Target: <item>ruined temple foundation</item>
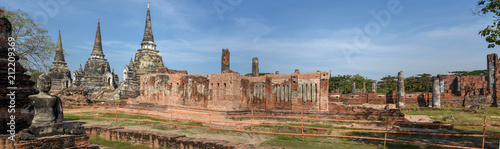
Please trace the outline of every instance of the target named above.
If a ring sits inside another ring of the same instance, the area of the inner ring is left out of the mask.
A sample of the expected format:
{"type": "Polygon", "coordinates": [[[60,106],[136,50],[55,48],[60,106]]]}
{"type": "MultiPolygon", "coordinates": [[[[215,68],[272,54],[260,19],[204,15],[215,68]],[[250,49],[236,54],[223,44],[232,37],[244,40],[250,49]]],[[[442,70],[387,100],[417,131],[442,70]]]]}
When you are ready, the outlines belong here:
{"type": "Polygon", "coordinates": [[[158,69],[159,72],[155,74],[149,74],[141,76],[140,87],[141,95],[134,99],[129,99],[128,103],[134,104],[141,103],[153,103],[158,105],[183,106],[202,108],[210,108],[211,110],[226,111],[242,111],[247,110],[251,107],[258,109],[308,110],[324,111],[328,111],[328,72],[297,73],[280,75],[272,74],[256,77],[244,76],[229,70],[220,74],[204,75],[188,75],[187,72],[173,72],[173,70],[166,70],[158,69]]]}
{"type": "Polygon", "coordinates": [[[129,130],[122,127],[104,126],[90,126],[85,128],[88,134],[89,134],[93,137],[99,136],[100,137],[110,141],[125,141],[130,142],[137,145],[143,145],[148,146],[154,148],[171,148],[194,149],[208,148],[211,149],[231,149],[235,148],[242,149],[248,148],[249,149],[284,149],[281,147],[276,147],[247,144],[214,139],[210,138],[194,138],[186,137],[185,135],[171,134],[163,132],[152,131],[142,130],[129,130]]]}

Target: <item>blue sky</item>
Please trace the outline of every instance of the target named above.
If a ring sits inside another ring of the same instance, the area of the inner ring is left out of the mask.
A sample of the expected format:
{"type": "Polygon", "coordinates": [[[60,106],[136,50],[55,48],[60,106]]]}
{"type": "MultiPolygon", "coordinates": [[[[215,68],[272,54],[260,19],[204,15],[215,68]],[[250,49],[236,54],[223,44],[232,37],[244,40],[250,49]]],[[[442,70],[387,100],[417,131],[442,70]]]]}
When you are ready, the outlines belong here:
{"type": "MultiPolygon", "coordinates": [[[[445,0],[441,1],[421,0],[385,0],[343,1],[319,0],[315,1],[293,0],[276,0],[272,1],[254,0],[151,0],[150,6],[153,32],[157,48],[162,55],[165,66],[171,69],[186,70],[191,74],[211,74],[220,73],[221,49],[228,48],[231,53],[231,69],[243,75],[251,72],[251,58],[259,57],[260,71],[273,73],[278,70],[282,74],[293,73],[294,69],[300,69],[301,72],[332,71],[332,75],[343,74],[358,74],[377,80],[386,75],[396,75],[399,70],[405,71],[405,77],[423,73],[438,74],[445,74],[449,71],[486,69],[486,54],[497,52],[497,49],[487,49],[487,43],[476,33],[494,20],[489,16],[476,16],[471,13],[476,7],[477,0],[445,0]]],[[[66,61],[71,71],[77,70],[81,62],[83,66],[92,51],[98,17],[101,21],[101,30],[104,54],[121,79],[124,66],[128,64],[130,58],[140,47],[144,30],[147,5],[147,1],[143,0],[70,1],[66,0],[1,0],[0,5],[26,11],[44,23],[54,41],[57,41],[57,31],[61,29],[63,47],[67,52],[66,61]]]]}

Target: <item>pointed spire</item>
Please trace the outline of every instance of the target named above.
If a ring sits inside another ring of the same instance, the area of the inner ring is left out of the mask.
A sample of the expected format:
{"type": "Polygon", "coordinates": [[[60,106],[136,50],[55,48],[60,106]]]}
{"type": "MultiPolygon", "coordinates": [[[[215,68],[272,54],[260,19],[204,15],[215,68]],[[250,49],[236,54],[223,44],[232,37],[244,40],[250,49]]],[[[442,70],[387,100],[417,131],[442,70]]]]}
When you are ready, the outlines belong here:
{"type": "Polygon", "coordinates": [[[149,0],[148,2],[147,13],[145,27],[144,33],[143,40],[141,44],[141,48],[144,49],[151,49],[155,50],[156,44],[154,43],[154,39],[152,29],[150,13],[149,0]]]}
{"type": "Polygon", "coordinates": [[[129,63],[129,67],[132,67],[133,69],[134,65],[133,60],[133,55],[131,55],[131,58],[129,63]]]}
{"type": "Polygon", "coordinates": [[[100,27],[100,19],[98,19],[98,23],[96,33],[94,47],[92,52],[91,55],[101,56],[104,57],[103,51],[102,48],[101,36],[100,27]]]}
{"type": "Polygon", "coordinates": [[[59,31],[59,34],[57,43],[55,55],[54,59],[55,63],[56,61],[60,61],[65,62],[63,51],[61,37],[60,29],[59,31]]]}
{"type": "Polygon", "coordinates": [[[114,66],[112,69],[112,74],[116,74],[114,72],[114,66]]]}
{"type": "Polygon", "coordinates": [[[80,62],[80,66],[78,71],[83,72],[81,63],[80,62]]]}

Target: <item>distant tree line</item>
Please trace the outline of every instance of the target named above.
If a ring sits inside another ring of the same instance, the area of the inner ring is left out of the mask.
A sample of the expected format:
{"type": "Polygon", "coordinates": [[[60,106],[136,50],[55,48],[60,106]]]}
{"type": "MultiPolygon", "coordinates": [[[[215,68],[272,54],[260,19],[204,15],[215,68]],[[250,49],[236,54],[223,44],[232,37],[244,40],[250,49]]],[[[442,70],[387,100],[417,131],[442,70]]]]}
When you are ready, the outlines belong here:
{"type": "Polygon", "coordinates": [[[366,89],[368,93],[369,92],[372,90],[371,86],[371,82],[372,82],[376,80],[369,79],[358,74],[354,75],[338,75],[330,78],[329,87],[329,89],[330,91],[335,90],[339,90],[339,92],[344,94],[347,93],[351,93],[352,91],[352,82],[355,82],[356,88],[357,89],[362,89],[363,87],[363,81],[366,85],[366,89]]]}
{"type": "Polygon", "coordinates": [[[487,76],[487,71],[485,68],[484,70],[480,70],[466,71],[454,71],[448,72],[454,75],[461,76],[467,76],[476,75],[483,76],[487,76]]]}

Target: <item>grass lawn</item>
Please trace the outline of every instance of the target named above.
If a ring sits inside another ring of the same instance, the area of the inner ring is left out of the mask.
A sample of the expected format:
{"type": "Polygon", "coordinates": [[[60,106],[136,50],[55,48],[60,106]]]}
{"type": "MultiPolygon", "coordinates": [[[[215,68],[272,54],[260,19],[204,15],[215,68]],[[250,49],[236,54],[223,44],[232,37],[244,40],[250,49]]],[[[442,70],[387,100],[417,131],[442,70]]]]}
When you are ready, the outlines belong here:
{"type": "MultiPolygon", "coordinates": [[[[305,148],[309,149],[336,148],[359,148],[368,149],[383,148],[383,141],[362,139],[341,138],[331,137],[320,137],[306,136],[302,142],[302,136],[290,136],[267,134],[258,134],[268,136],[268,139],[260,143],[260,145],[286,147],[284,148],[300,149],[305,148]]],[[[463,112],[463,110],[452,109],[432,110],[421,110],[403,111],[404,114],[413,115],[427,115],[435,121],[440,121],[444,123],[463,124],[483,124],[483,116],[487,116],[487,124],[491,124],[500,123],[500,111],[498,108],[484,107],[476,112],[463,112]]],[[[441,144],[463,145],[473,147],[481,147],[482,137],[457,137],[437,136],[398,134],[388,134],[388,138],[393,139],[419,141],[441,144]],[[453,144],[458,142],[461,144],[453,144]]],[[[118,124],[113,122],[115,117],[121,118],[138,119],[136,115],[106,113],[96,113],[97,115],[109,118],[95,118],[95,121],[107,121],[114,126],[132,126],[139,125],[137,121],[133,120],[118,120],[118,124]]],[[[226,135],[243,134],[248,135],[244,132],[238,132],[223,130],[212,130],[197,128],[188,128],[182,127],[177,131],[188,135],[209,134],[222,134],[226,135]]],[[[344,132],[332,132],[332,130],[324,130],[305,128],[305,133],[326,134],[340,134],[350,136],[359,136],[384,138],[384,133],[344,132]]],[[[279,126],[259,126],[255,125],[252,130],[257,131],[278,132],[289,133],[300,133],[302,129],[298,128],[279,126]]],[[[435,146],[409,143],[387,141],[386,148],[415,148],[419,149],[430,148],[443,148],[435,146]]],[[[329,123],[312,122],[308,123],[304,123],[304,126],[313,127],[339,129],[362,130],[368,130],[361,128],[353,128],[341,126],[335,126],[329,123]]],[[[169,127],[156,122],[141,121],[141,126],[148,127],[161,131],[173,131],[169,127]]],[[[72,114],[65,114],[63,118],[86,121],[94,121],[93,112],[82,112],[87,116],[80,116],[72,114]]],[[[461,133],[465,132],[470,133],[482,134],[482,127],[478,128],[456,127],[454,129],[461,133]]],[[[173,123],[195,126],[203,126],[202,122],[181,122],[173,119],[173,123]]],[[[487,147],[498,145],[499,138],[486,138],[487,147]]],[[[487,127],[488,134],[500,134],[500,129],[496,127],[487,127]]],[[[156,118],[147,116],[141,116],[142,120],[148,119],[166,122],[170,120],[156,118]]],[[[302,123],[294,122],[278,122],[284,125],[300,126],[302,123]]],[[[100,143],[96,141],[107,141],[101,138],[93,138],[94,143],[112,147],[112,145],[107,145],[100,143]]],[[[121,144],[127,142],[122,142],[108,141],[112,144],[121,144]]],[[[245,130],[251,130],[247,126],[245,130]]],[[[118,149],[123,147],[114,147],[118,149]]]]}
{"type": "MultiPolygon", "coordinates": [[[[471,124],[482,125],[484,122],[484,116],[486,116],[486,124],[495,124],[500,125],[500,108],[494,107],[489,107],[485,106],[475,112],[464,112],[460,110],[465,110],[468,108],[442,108],[442,110],[423,110],[401,111],[406,115],[426,115],[435,121],[440,121],[444,123],[453,124],[471,124]]],[[[476,127],[459,126],[455,126],[456,130],[462,133],[469,132],[480,133],[481,135],[483,130],[482,126],[476,127]]],[[[486,127],[486,132],[489,134],[500,134],[500,127],[486,127]]]]}

